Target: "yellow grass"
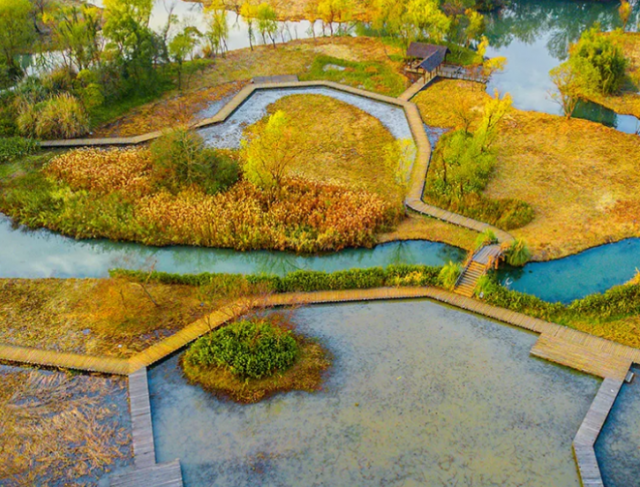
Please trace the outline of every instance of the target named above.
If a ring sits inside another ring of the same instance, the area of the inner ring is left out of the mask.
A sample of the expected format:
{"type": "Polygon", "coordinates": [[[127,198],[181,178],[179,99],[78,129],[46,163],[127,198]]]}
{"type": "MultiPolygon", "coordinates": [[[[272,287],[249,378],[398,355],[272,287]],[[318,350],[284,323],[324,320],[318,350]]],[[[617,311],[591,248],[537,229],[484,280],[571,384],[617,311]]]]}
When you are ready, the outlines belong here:
{"type": "Polygon", "coordinates": [[[475,246],[475,240],[478,234],[470,230],[438,220],[413,213],[410,213],[397,227],[393,232],[382,234],[378,236],[378,242],[382,243],[387,242],[401,240],[417,240],[422,239],[444,243],[462,248],[466,250],[473,250],[475,246]]]}
{"type": "MultiPolygon", "coordinates": [[[[640,138],[613,130],[596,123],[533,112],[515,110],[503,121],[495,146],[498,156],[496,171],[486,191],[488,197],[516,198],[528,202],[534,209],[537,215],[531,224],[512,232],[515,236],[524,238],[529,244],[537,261],[558,258],[595,246],[629,237],[640,236],[640,193],[636,190],[640,185],[640,138]]],[[[418,95],[416,99],[425,123],[437,126],[451,127],[455,125],[454,107],[456,97],[463,98],[474,112],[478,114],[487,96],[482,86],[474,83],[442,80],[418,95]]]]}
{"type": "MultiPolygon", "coordinates": [[[[281,109],[291,119],[292,135],[300,144],[300,153],[291,174],[318,182],[335,184],[352,189],[361,189],[377,193],[391,200],[399,201],[402,196],[400,188],[395,184],[392,171],[383,164],[384,148],[394,144],[395,139],[378,119],[351,105],[332,98],[320,95],[293,95],[278,100],[267,108],[269,114],[281,109]]],[[[265,123],[266,118],[257,124],[265,123]]]]}
{"type": "Polygon", "coordinates": [[[143,286],[139,284],[117,279],[1,279],[0,284],[0,343],[83,354],[126,358],[193,322],[208,310],[201,306],[195,288],[186,286],[166,285],[154,283],[143,286]],[[154,304],[147,291],[159,305],[154,304]]]}
{"type": "Polygon", "coordinates": [[[130,432],[119,419],[119,411],[115,403],[121,402],[121,412],[126,406],[126,380],[121,378],[78,375],[61,372],[46,372],[34,370],[3,367],[0,371],[0,466],[0,485],[9,487],[63,485],[76,486],[95,485],[95,481],[113,468],[115,462],[121,464],[131,461],[130,432]],[[88,483],[86,476],[94,481],[88,483]]]}

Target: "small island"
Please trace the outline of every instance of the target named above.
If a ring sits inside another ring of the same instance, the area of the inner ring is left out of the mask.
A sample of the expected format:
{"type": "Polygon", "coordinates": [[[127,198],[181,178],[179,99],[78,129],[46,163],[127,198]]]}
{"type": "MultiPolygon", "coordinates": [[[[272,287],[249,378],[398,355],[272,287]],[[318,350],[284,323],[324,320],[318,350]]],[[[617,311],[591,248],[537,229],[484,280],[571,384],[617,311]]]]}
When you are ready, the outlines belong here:
{"type": "Polygon", "coordinates": [[[293,323],[285,314],[275,313],[265,317],[252,317],[233,322],[202,337],[192,344],[181,360],[182,370],[189,381],[220,397],[228,398],[239,403],[255,403],[270,397],[277,393],[297,390],[311,392],[321,389],[323,374],[330,366],[330,356],[317,341],[295,332],[293,323]]]}

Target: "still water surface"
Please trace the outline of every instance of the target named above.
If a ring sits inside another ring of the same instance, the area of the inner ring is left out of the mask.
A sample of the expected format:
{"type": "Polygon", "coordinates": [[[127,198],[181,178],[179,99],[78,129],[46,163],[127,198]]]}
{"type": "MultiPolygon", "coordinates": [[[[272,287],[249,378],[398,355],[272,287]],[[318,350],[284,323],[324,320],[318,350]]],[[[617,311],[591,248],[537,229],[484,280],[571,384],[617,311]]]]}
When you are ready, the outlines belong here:
{"type": "Polygon", "coordinates": [[[313,485],[386,486],[453,485],[553,487],[580,487],[570,444],[599,386],[599,380],[528,356],[537,336],[426,301],[407,301],[308,307],[297,312],[298,331],[319,338],[335,358],[323,391],[313,394],[293,392],[253,405],[238,405],[221,401],[184,381],[174,357],[150,369],[150,390],[158,461],[180,458],[186,487],[313,485]]]}

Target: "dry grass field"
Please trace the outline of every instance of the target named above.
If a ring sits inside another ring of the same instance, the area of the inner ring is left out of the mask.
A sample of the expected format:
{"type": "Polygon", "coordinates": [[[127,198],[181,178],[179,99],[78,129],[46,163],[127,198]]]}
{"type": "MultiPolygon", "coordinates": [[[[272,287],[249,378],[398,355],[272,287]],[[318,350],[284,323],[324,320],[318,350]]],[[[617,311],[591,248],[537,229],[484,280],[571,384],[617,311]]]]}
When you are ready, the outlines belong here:
{"type": "MultiPolygon", "coordinates": [[[[267,108],[269,115],[280,109],[289,117],[292,129],[292,136],[298,143],[299,152],[291,175],[297,176],[317,182],[335,184],[352,189],[361,189],[379,194],[392,201],[400,201],[403,196],[394,181],[394,174],[383,163],[384,152],[387,147],[394,145],[394,138],[378,119],[351,105],[327,96],[317,95],[292,95],[278,100],[267,108]]],[[[266,123],[266,117],[255,125],[266,123]]]]}
{"type": "MultiPolygon", "coordinates": [[[[524,238],[530,246],[537,261],[562,257],[595,246],[633,236],[640,236],[640,194],[636,191],[640,184],[640,138],[590,122],[533,112],[525,112],[514,109],[502,123],[495,146],[498,156],[497,169],[485,193],[490,197],[517,198],[527,202],[534,208],[536,215],[532,223],[512,232],[515,236],[524,238]]],[[[460,123],[455,111],[460,107],[479,115],[487,95],[481,85],[457,81],[442,81],[434,84],[415,98],[426,124],[452,128],[460,123]]]]}
{"type": "Polygon", "coordinates": [[[126,378],[76,374],[58,371],[41,371],[33,369],[22,369],[0,365],[0,432],[0,485],[7,487],[46,486],[93,486],[107,472],[130,463],[132,458],[130,431],[127,418],[127,383],[126,378]]]}
{"type": "Polygon", "coordinates": [[[155,283],[143,285],[118,279],[1,279],[0,292],[3,298],[0,304],[0,343],[99,356],[129,357],[196,320],[208,309],[202,306],[196,288],[185,286],[171,286],[155,283]]]}

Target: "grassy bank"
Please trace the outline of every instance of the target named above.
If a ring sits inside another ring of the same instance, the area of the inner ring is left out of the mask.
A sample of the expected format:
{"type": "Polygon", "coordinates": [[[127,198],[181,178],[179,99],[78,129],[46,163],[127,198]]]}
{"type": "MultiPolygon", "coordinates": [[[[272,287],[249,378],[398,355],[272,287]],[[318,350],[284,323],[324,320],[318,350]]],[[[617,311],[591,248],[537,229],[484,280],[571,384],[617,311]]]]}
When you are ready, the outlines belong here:
{"type": "MultiPolygon", "coordinates": [[[[510,233],[526,240],[537,260],[555,259],[599,245],[629,237],[640,236],[640,197],[635,189],[640,183],[640,174],[637,163],[640,158],[640,139],[636,136],[622,133],[591,122],[513,109],[510,114],[501,124],[494,146],[497,156],[497,163],[491,180],[484,193],[488,198],[517,198],[529,204],[535,211],[534,221],[510,233]]],[[[458,127],[464,122],[459,113],[471,115],[472,124],[477,123],[478,113],[488,96],[483,85],[458,81],[439,81],[418,95],[415,100],[426,123],[433,126],[458,127]]]]}
{"type": "Polygon", "coordinates": [[[596,93],[590,94],[587,99],[604,106],[619,114],[630,115],[640,118],[640,94],[638,94],[640,87],[640,33],[634,32],[623,32],[615,35],[619,41],[624,55],[629,62],[626,72],[626,78],[622,88],[619,93],[610,95],[604,95],[596,93]]]}
{"type": "Polygon", "coordinates": [[[546,302],[534,296],[507,289],[499,285],[494,276],[485,276],[476,291],[483,293],[483,300],[490,304],[522,313],[548,321],[553,322],[632,347],[640,348],[640,284],[632,283],[614,287],[604,293],[597,293],[574,301],[567,305],[546,302]]]}

